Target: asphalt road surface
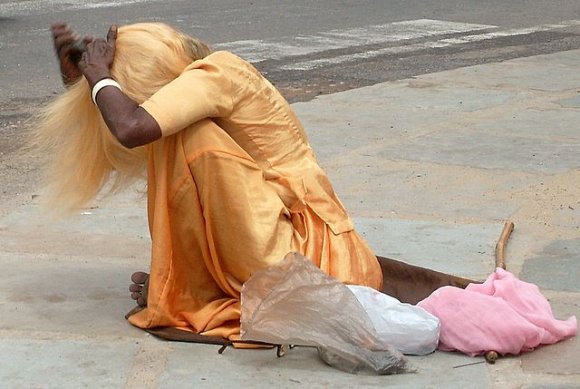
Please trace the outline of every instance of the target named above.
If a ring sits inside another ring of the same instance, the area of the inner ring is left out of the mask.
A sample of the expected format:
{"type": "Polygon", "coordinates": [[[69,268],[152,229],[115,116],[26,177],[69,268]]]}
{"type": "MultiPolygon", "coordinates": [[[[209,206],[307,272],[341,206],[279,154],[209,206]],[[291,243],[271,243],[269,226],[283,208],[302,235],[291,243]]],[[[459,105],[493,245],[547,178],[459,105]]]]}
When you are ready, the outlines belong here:
{"type": "Polygon", "coordinates": [[[253,62],[281,88],[291,100],[307,99],[318,94],[474,64],[536,54],[566,50],[580,47],[580,4],[579,0],[559,1],[487,1],[475,0],[453,1],[296,1],[288,2],[265,0],[219,1],[91,0],[2,1],[0,5],[0,102],[2,107],[31,103],[49,96],[61,88],[47,30],[51,22],[58,20],[69,21],[81,34],[104,35],[110,23],[124,24],[142,21],[159,21],[168,23],[213,44],[219,49],[229,49],[242,55],[253,62]]]}
{"type": "Polygon", "coordinates": [[[553,1],[506,0],[371,1],[296,0],[292,1],[250,0],[239,1],[103,0],[30,0],[10,1],[0,0],[0,125],[0,185],[5,196],[27,185],[10,188],[14,181],[24,182],[22,162],[11,162],[23,142],[27,127],[25,119],[41,105],[62,89],[48,29],[53,21],[67,21],[81,34],[103,36],[111,23],[125,24],[143,21],[158,21],[168,23],[213,44],[216,49],[230,50],[250,60],[276,84],[290,101],[308,100],[318,95],[459,67],[520,57],[580,48],[580,0],[553,1]]]}

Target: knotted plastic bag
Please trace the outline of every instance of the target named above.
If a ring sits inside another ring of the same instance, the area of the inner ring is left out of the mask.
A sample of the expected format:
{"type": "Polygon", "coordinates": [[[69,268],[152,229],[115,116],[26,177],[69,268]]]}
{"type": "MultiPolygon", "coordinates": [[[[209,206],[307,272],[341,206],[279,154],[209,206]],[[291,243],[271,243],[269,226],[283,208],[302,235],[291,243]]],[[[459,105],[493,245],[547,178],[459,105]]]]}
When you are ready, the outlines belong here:
{"type": "Polygon", "coordinates": [[[438,318],[420,307],[400,302],[398,299],[364,286],[348,285],[349,290],[354,294],[369,316],[381,341],[393,346],[404,354],[419,355],[425,355],[433,352],[438,347],[440,328],[440,322],[438,318]]]}
{"type": "Polygon", "coordinates": [[[241,339],[252,340],[276,344],[311,346],[317,347],[321,358],[331,366],[352,373],[368,369],[378,374],[392,374],[413,371],[405,357],[397,350],[380,339],[369,316],[351,291],[337,280],[326,275],[309,260],[297,253],[290,253],[278,264],[255,274],[243,285],[241,296],[241,339]]]}

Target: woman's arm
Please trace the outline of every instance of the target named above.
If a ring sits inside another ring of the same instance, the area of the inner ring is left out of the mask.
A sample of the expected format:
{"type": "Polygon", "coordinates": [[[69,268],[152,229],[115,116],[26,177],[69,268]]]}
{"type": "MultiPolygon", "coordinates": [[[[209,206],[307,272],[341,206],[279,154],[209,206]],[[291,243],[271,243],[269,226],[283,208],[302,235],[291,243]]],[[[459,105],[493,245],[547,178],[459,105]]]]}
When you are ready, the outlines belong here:
{"type": "MultiPolygon", "coordinates": [[[[160,126],[150,114],[116,87],[106,86],[99,91],[95,100],[100,110],[104,120],[110,130],[123,146],[130,148],[148,144],[162,137],[160,126]]],[[[101,39],[96,39],[87,44],[87,48],[78,65],[80,70],[87,80],[92,91],[96,83],[107,78],[111,78],[110,69],[114,59],[117,27],[112,25],[107,35],[107,40],[101,39]]]]}

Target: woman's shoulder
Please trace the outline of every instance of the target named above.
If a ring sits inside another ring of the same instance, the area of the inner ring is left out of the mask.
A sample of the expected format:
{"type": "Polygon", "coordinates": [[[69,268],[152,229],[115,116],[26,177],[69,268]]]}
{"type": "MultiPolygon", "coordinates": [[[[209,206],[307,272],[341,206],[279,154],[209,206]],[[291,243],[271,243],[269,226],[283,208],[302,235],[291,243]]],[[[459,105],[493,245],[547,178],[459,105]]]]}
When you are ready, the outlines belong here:
{"type": "Polygon", "coordinates": [[[215,51],[204,58],[194,62],[184,70],[196,70],[194,69],[204,70],[215,75],[229,79],[234,84],[240,83],[247,84],[262,84],[264,81],[262,74],[250,63],[232,52],[226,51],[215,51]]]}
{"type": "Polygon", "coordinates": [[[188,65],[182,70],[181,75],[182,79],[190,79],[193,74],[195,78],[216,78],[223,77],[230,78],[241,69],[247,69],[252,68],[252,65],[248,63],[241,58],[232,53],[225,51],[217,51],[211,53],[205,57],[194,61],[188,65]]]}
{"type": "Polygon", "coordinates": [[[211,53],[205,57],[201,59],[195,61],[187,68],[198,68],[203,66],[209,64],[216,66],[225,67],[234,65],[239,66],[240,64],[252,66],[248,62],[231,52],[227,51],[216,51],[211,53]]]}

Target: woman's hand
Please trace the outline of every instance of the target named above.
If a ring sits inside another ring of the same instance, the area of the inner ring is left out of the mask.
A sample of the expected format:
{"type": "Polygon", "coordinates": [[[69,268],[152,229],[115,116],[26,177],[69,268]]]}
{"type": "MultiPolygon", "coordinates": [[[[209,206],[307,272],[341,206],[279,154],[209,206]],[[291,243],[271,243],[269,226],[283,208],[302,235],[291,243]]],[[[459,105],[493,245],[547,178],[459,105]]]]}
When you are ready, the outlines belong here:
{"type": "Polygon", "coordinates": [[[78,64],[78,67],[89,83],[91,88],[99,81],[105,78],[110,78],[110,68],[114,59],[117,34],[117,25],[112,25],[108,32],[106,40],[102,39],[95,39],[88,43],[87,47],[78,64]]]}
{"type": "MultiPolygon", "coordinates": [[[[80,36],[72,31],[66,23],[58,22],[51,25],[51,30],[53,38],[54,47],[59,61],[62,79],[65,85],[70,85],[79,79],[82,75],[77,63],[74,61],[72,53],[73,44],[79,40],[80,36]]],[[[85,37],[83,40],[86,44],[92,41],[92,37],[85,37]]]]}
{"type": "MultiPolygon", "coordinates": [[[[123,93],[120,89],[109,85],[98,91],[95,100],[105,122],[111,132],[124,147],[131,148],[148,144],[162,137],[162,133],[159,125],[151,115],[136,102],[123,93]]],[[[109,30],[106,39],[96,39],[89,43],[79,62],[79,69],[88,81],[91,90],[98,81],[111,77],[110,68],[114,60],[117,34],[117,25],[112,25],[109,30]]]]}

